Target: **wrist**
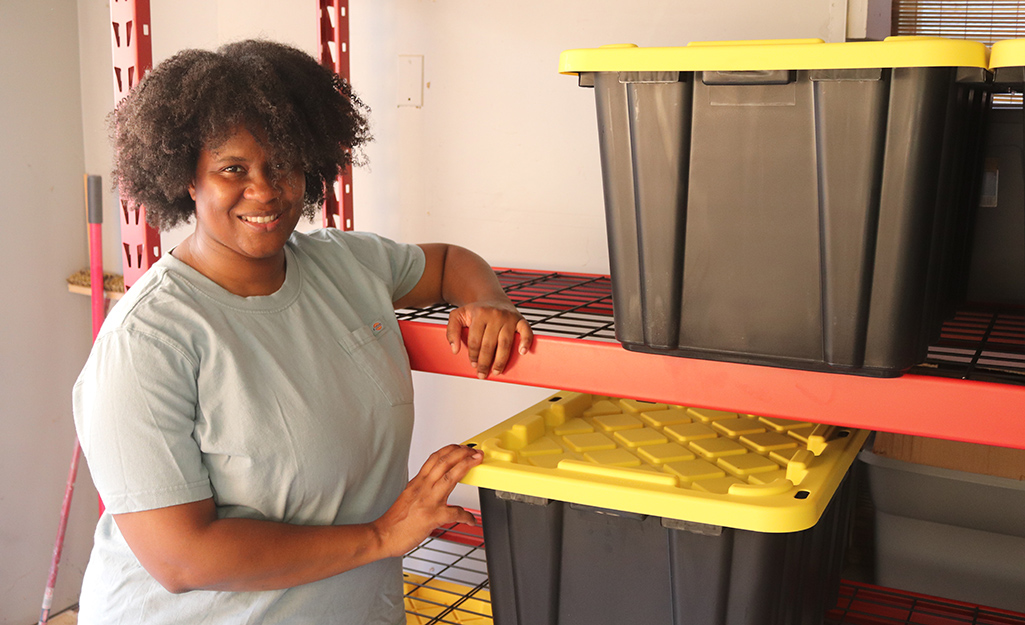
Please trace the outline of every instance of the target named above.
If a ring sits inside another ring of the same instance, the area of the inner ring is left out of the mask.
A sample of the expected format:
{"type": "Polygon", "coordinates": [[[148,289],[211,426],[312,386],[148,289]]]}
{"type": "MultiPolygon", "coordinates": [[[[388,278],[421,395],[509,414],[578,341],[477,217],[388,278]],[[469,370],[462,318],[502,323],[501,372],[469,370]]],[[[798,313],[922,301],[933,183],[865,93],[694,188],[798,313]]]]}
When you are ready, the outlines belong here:
{"type": "Polygon", "coordinates": [[[390,533],[385,526],[382,519],[379,518],[367,525],[369,529],[369,546],[372,553],[379,554],[381,558],[395,557],[402,554],[391,553],[395,550],[391,547],[390,533]]]}

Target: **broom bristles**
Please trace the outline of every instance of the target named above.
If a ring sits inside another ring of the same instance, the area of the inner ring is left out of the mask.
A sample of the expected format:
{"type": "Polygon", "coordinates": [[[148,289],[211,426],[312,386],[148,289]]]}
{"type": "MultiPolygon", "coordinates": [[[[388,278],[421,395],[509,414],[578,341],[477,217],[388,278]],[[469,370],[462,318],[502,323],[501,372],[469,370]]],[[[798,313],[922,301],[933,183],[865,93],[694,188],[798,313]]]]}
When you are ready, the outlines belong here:
{"type": "MultiPolygon", "coordinates": [[[[121,274],[104,273],[104,290],[108,292],[121,293],[125,292],[124,283],[124,278],[121,274]]],[[[89,288],[91,287],[91,278],[89,270],[80,270],[67,278],[67,283],[74,286],[89,288]]]]}

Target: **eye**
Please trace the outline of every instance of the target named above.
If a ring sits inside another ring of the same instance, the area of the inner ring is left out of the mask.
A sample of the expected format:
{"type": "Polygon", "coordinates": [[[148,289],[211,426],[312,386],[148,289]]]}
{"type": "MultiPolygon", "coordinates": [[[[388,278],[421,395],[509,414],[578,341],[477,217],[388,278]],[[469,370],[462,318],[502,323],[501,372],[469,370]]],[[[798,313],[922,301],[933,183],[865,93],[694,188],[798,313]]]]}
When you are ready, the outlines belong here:
{"type": "Polygon", "coordinates": [[[236,165],[229,165],[223,168],[221,171],[226,173],[237,174],[241,174],[245,173],[245,169],[240,165],[234,164],[236,165]]]}

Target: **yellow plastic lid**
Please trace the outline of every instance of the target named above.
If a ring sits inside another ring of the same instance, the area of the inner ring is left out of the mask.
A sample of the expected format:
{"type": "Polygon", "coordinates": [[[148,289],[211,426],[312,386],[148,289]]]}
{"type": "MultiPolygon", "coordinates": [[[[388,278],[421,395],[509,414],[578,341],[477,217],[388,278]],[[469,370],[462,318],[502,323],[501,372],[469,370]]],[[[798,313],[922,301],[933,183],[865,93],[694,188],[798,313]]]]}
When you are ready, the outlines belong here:
{"type": "Polygon", "coordinates": [[[583,72],[685,71],[750,71],[919,67],[988,67],[988,52],[985,45],[979,42],[935,37],[901,36],[888,38],[881,42],[860,42],[826,43],[819,39],[732,41],[722,42],[695,42],[682,47],[639,47],[633,44],[615,44],[592,49],[566,50],[560,54],[559,73],[576,74],[583,72]]]}
{"type": "Polygon", "coordinates": [[[994,69],[1002,67],[1020,67],[1025,66],[1025,39],[1013,39],[995,42],[992,47],[990,55],[990,69],[994,69]]]}
{"type": "Polygon", "coordinates": [[[462,482],[478,487],[639,514],[754,531],[776,533],[802,531],[816,524],[869,434],[865,431],[718,411],[657,404],[562,391],[466,442],[482,449],[484,462],[470,471],[462,482]]]}

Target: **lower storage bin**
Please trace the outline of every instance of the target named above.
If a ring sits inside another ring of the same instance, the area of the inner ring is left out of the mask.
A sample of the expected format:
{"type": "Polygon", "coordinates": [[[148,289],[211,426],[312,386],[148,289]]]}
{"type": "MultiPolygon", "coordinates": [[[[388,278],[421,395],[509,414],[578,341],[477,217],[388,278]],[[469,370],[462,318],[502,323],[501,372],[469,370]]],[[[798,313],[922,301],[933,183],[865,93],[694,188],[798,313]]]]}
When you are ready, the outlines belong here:
{"type": "Polygon", "coordinates": [[[868,432],[718,411],[574,393],[559,393],[468,441],[482,449],[485,460],[462,480],[479,488],[494,620],[497,625],[593,625],[633,623],[676,625],[817,625],[835,602],[853,508],[854,475],[847,473],[868,432]]]}
{"type": "Polygon", "coordinates": [[[674,520],[527,497],[481,488],[480,496],[495,625],[621,625],[625,623],[679,625],[820,625],[825,612],[836,604],[851,509],[852,480],[846,480],[815,527],[796,533],[764,533],[674,520]]]}
{"type": "Polygon", "coordinates": [[[1025,482],[917,464],[886,458],[865,450],[858,458],[865,463],[875,512],[876,554],[876,584],[1018,612],[1025,612],[1025,482]]]}

